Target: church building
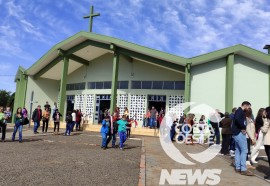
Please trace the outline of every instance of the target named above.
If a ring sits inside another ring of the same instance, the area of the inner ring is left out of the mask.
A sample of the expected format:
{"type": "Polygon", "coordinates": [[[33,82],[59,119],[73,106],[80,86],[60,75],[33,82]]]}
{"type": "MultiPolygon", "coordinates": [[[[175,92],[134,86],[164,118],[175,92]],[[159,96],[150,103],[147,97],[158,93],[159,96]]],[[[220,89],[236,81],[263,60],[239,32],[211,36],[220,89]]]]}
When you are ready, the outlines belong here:
{"type": "Polygon", "coordinates": [[[58,103],[60,113],[66,114],[67,110],[79,109],[88,116],[89,124],[97,124],[100,110],[108,108],[113,111],[116,106],[120,107],[120,112],[123,113],[125,106],[130,110],[130,116],[142,122],[143,116],[151,106],[155,106],[159,111],[162,107],[167,111],[173,111],[180,115],[184,112],[183,103],[188,102],[204,103],[223,112],[231,112],[232,108],[240,106],[243,100],[250,101],[255,115],[259,108],[268,106],[270,101],[269,97],[270,81],[269,71],[270,55],[243,45],[237,45],[209,53],[189,58],[174,55],[111,37],[82,31],[55,45],[28,69],[18,68],[15,80],[17,82],[14,108],[26,107],[30,112],[39,105],[43,106],[47,100],[52,107],[54,101],[58,103]]]}

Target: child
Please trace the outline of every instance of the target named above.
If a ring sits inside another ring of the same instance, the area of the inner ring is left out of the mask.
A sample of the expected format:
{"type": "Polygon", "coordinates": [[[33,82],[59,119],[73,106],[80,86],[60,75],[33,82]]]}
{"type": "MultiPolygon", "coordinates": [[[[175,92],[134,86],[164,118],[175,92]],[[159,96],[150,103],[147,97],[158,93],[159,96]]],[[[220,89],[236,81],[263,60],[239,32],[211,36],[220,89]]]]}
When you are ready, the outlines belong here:
{"type": "Polygon", "coordinates": [[[126,117],[127,116],[123,115],[121,120],[117,121],[118,127],[118,133],[120,140],[120,150],[123,150],[123,145],[126,140],[126,125],[129,124],[126,119],[126,117]]]}
{"type": "Polygon", "coordinates": [[[68,111],[66,118],[66,131],[64,135],[66,135],[70,136],[71,129],[73,122],[71,112],[72,111],[68,111]]]}
{"type": "Polygon", "coordinates": [[[105,150],[107,147],[107,140],[109,141],[111,136],[108,134],[110,134],[110,116],[105,116],[105,119],[102,120],[102,126],[100,131],[102,136],[102,143],[101,148],[103,148],[105,150]],[[106,137],[110,136],[109,138],[106,137]]]}

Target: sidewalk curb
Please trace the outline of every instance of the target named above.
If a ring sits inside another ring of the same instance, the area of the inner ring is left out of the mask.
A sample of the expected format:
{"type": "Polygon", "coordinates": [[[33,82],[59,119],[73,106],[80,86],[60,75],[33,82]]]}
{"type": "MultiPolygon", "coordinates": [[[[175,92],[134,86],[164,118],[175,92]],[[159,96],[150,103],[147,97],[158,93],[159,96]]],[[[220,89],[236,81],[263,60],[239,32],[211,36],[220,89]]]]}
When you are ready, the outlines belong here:
{"type": "Polygon", "coordinates": [[[144,140],[142,137],[142,145],[141,152],[140,167],[139,181],[138,186],[145,186],[146,184],[146,154],[145,149],[144,140]]]}

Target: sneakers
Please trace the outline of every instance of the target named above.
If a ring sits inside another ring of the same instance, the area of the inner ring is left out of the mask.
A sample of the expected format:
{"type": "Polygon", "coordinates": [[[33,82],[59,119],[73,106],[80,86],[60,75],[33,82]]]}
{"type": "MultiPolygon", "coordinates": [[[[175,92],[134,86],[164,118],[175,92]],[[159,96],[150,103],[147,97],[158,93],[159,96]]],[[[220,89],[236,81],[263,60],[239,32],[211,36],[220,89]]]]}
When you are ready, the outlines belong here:
{"type": "Polygon", "coordinates": [[[252,164],[257,164],[259,162],[255,161],[255,159],[252,159],[250,160],[252,164]]]}
{"type": "Polygon", "coordinates": [[[230,150],[230,156],[233,156],[231,157],[235,156],[235,152],[232,150],[230,150]]]}
{"type": "Polygon", "coordinates": [[[250,171],[246,170],[248,171],[241,171],[241,175],[250,176],[254,176],[254,174],[250,171]]]}

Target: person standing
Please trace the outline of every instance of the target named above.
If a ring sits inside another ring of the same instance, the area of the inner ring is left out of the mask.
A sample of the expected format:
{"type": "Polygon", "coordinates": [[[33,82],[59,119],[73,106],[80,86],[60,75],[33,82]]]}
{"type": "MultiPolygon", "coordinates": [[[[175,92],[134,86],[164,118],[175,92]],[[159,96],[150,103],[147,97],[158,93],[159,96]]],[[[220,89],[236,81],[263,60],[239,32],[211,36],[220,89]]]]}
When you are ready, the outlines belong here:
{"type": "Polygon", "coordinates": [[[39,104],[36,109],[34,111],[32,115],[32,119],[34,123],[34,134],[38,134],[39,132],[37,131],[40,125],[41,117],[42,119],[42,112],[41,107],[39,104]]]}
{"type": "Polygon", "coordinates": [[[19,107],[16,112],[14,121],[15,121],[14,130],[12,136],[12,141],[15,141],[15,137],[18,129],[19,131],[19,143],[22,143],[22,136],[23,122],[23,118],[22,111],[21,107],[19,107]]]}
{"type": "Polygon", "coordinates": [[[0,124],[2,135],[1,141],[5,142],[3,141],[5,141],[6,129],[6,122],[5,122],[7,118],[6,117],[3,110],[5,109],[1,106],[0,107],[0,124]]]}
{"type": "Polygon", "coordinates": [[[50,114],[51,112],[51,107],[49,103],[48,102],[47,100],[46,103],[44,106],[44,110],[47,108],[49,112],[50,114]]]}
{"type": "MultiPolygon", "coordinates": [[[[231,137],[230,145],[229,150],[230,148],[230,155],[233,156],[234,156],[235,150],[235,142],[233,137],[231,137]]],[[[230,119],[232,120],[231,127],[233,124],[235,113],[237,109],[235,106],[232,110],[232,113],[230,115],[230,119]]]]}
{"type": "Polygon", "coordinates": [[[254,146],[256,143],[256,136],[254,120],[252,118],[252,110],[250,107],[248,110],[247,108],[246,115],[246,121],[247,125],[246,128],[247,136],[246,134],[247,138],[247,144],[248,152],[246,160],[246,164],[249,170],[249,168],[251,169],[255,169],[255,167],[253,167],[250,163],[248,156],[251,152],[251,148],[253,151],[254,146]]]}
{"type": "Polygon", "coordinates": [[[236,147],[235,154],[235,171],[243,175],[249,176],[253,176],[253,173],[248,170],[247,171],[246,162],[247,149],[246,130],[246,116],[244,112],[245,111],[251,107],[251,105],[248,101],[244,101],[241,106],[241,107],[238,108],[235,113],[235,118],[232,127],[233,137],[235,141],[235,149],[236,147]]]}
{"type": "Polygon", "coordinates": [[[153,105],[152,108],[150,111],[150,127],[151,129],[157,127],[155,126],[157,115],[158,114],[157,111],[153,105]]]}
{"type": "Polygon", "coordinates": [[[256,144],[251,152],[251,156],[250,160],[252,164],[254,164],[259,163],[256,160],[257,156],[259,155],[259,151],[261,147],[262,146],[263,146],[264,135],[263,134],[261,130],[261,126],[262,127],[264,122],[263,121],[263,116],[264,108],[260,108],[257,114],[255,121],[255,129],[257,137],[257,139],[256,144]]]}
{"type": "Polygon", "coordinates": [[[42,114],[42,118],[43,124],[42,129],[42,133],[45,133],[43,132],[47,133],[48,128],[48,124],[50,116],[50,112],[49,112],[47,107],[45,107],[45,109],[42,114]]]}
{"type": "Polygon", "coordinates": [[[126,119],[126,117],[127,116],[123,115],[121,120],[119,120],[117,121],[118,127],[118,133],[120,140],[119,144],[120,146],[119,145],[120,150],[123,150],[124,144],[124,143],[126,140],[127,139],[126,134],[126,126],[128,123],[126,119]]]}
{"type": "Polygon", "coordinates": [[[107,149],[108,142],[107,144],[107,142],[111,140],[111,136],[109,135],[110,133],[111,132],[110,127],[111,126],[110,121],[110,116],[106,116],[104,120],[103,118],[102,124],[102,128],[101,126],[100,132],[102,137],[102,143],[101,148],[105,149],[103,150],[107,149]],[[108,137],[109,136],[109,139],[108,137]]]}
{"type": "Polygon", "coordinates": [[[53,113],[53,115],[56,111],[57,110],[58,110],[57,104],[58,103],[54,102],[53,113]]]}
{"type": "Polygon", "coordinates": [[[146,114],[147,120],[147,127],[150,127],[150,122],[151,114],[149,109],[148,109],[146,114]]]}
{"type": "Polygon", "coordinates": [[[220,143],[220,135],[219,124],[221,120],[221,117],[224,115],[217,110],[210,116],[210,122],[209,120],[212,130],[215,130],[212,133],[212,138],[211,140],[213,141],[210,141],[209,146],[211,146],[214,142],[216,136],[216,144],[219,145],[220,143]]]}
{"type": "Polygon", "coordinates": [[[220,153],[226,155],[230,154],[229,153],[229,147],[232,136],[232,132],[231,128],[232,120],[230,117],[229,113],[227,111],[225,114],[225,118],[222,119],[220,123],[220,127],[222,128],[222,148],[220,153]]]}
{"type": "Polygon", "coordinates": [[[82,115],[80,110],[77,110],[76,113],[76,131],[80,131],[81,127],[81,121],[82,115]]]}
{"type": "Polygon", "coordinates": [[[126,106],[124,109],[124,114],[126,117],[128,121],[129,119],[129,113],[130,115],[128,108],[126,106]]]}
{"type": "MultiPolygon", "coordinates": [[[[268,159],[269,167],[270,168],[270,126],[269,122],[270,118],[270,107],[267,107],[264,112],[263,114],[264,120],[263,118],[264,123],[262,128],[261,129],[262,133],[265,135],[264,138],[264,143],[265,151],[267,155],[268,159]]],[[[268,171],[268,175],[264,176],[265,179],[270,180],[270,170],[268,171]]]]}
{"type": "Polygon", "coordinates": [[[58,109],[56,109],[53,115],[54,125],[54,133],[57,134],[59,133],[60,121],[60,117],[62,117],[62,115],[63,114],[59,113],[58,109]],[[57,127],[57,133],[55,133],[56,129],[57,127]]]}
{"type": "Polygon", "coordinates": [[[71,113],[72,119],[72,123],[70,129],[72,133],[76,122],[76,110],[73,110],[72,115],[71,113]]]}
{"type": "Polygon", "coordinates": [[[71,130],[71,128],[73,124],[72,115],[71,111],[68,111],[65,121],[66,121],[66,131],[64,135],[69,136],[70,136],[71,130]]]}

